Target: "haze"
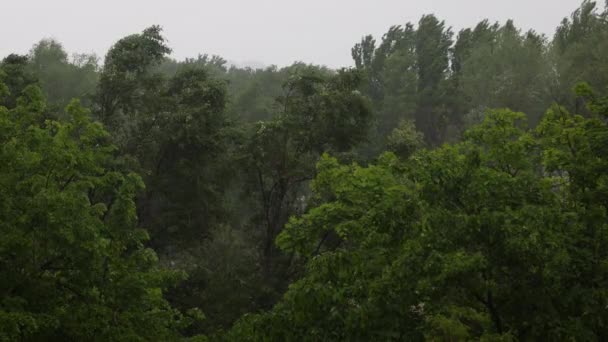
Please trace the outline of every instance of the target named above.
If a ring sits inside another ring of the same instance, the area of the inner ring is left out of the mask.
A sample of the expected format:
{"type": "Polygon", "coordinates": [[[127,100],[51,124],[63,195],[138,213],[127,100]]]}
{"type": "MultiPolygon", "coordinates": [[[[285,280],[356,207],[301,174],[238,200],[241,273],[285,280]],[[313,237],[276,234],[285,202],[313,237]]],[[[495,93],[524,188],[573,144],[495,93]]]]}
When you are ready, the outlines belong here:
{"type": "Polygon", "coordinates": [[[67,0],[41,1],[5,1],[0,11],[0,57],[13,52],[26,53],[36,41],[48,37],[60,40],[68,52],[93,52],[102,57],[118,37],[139,32],[146,27],[155,24],[161,25],[173,51],[173,58],[195,57],[199,53],[217,54],[240,65],[288,65],[295,61],[301,61],[334,67],[351,65],[350,48],[363,36],[370,33],[379,38],[391,25],[417,21],[422,14],[434,13],[457,31],[461,28],[472,26],[484,18],[502,22],[510,18],[515,20],[518,27],[530,29],[552,36],[555,28],[566,14],[570,13],[580,5],[581,0],[460,0],[429,0],[425,1],[387,0],[366,1],[362,0],[309,0],[305,1],[283,0],[235,0],[213,1],[179,0],[173,1],[147,0],[127,0],[85,1],[67,0]]]}

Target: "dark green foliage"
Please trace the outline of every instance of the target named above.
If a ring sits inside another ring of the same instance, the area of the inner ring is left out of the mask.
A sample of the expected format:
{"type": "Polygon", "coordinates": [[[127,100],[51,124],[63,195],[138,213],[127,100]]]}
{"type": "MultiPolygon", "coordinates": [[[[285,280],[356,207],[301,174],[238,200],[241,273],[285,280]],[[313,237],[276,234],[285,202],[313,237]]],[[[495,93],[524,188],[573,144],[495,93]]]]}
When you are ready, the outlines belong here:
{"type": "Polygon", "coordinates": [[[130,121],[139,119],[135,116],[146,114],[149,107],[155,105],[158,95],[158,90],[163,81],[161,75],[151,72],[153,67],[159,65],[171,50],[165,45],[165,41],[161,34],[161,27],[153,26],[140,33],[126,37],[118,41],[110,50],[106,56],[98,87],[98,115],[103,122],[115,131],[123,130],[121,134],[126,135],[125,140],[130,135],[129,128],[133,125],[130,121]]]}
{"type": "Polygon", "coordinates": [[[224,115],[225,87],[223,82],[210,78],[203,69],[193,69],[179,72],[168,82],[167,89],[160,95],[164,97],[163,106],[143,119],[137,140],[139,145],[135,153],[143,168],[149,172],[147,193],[140,204],[144,224],[152,233],[157,247],[172,245],[176,247],[182,242],[198,241],[206,236],[214,225],[222,212],[221,208],[222,194],[226,176],[222,160],[226,148],[224,134],[228,124],[224,115]]]}
{"type": "Polygon", "coordinates": [[[0,81],[3,85],[5,90],[3,96],[3,104],[8,108],[12,108],[16,106],[17,100],[24,88],[36,82],[36,78],[35,77],[28,68],[28,57],[12,54],[3,59],[0,65],[0,81]]]}
{"type": "Polygon", "coordinates": [[[305,70],[293,74],[285,85],[285,95],[278,99],[278,111],[273,119],[255,125],[245,149],[247,155],[244,159],[247,167],[247,191],[256,198],[255,211],[251,224],[260,240],[262,272],[265,280],[272,290],[269,299],[262,301],[272,303],[278,289],[282,289],[287,284],[285,275],[291,265],[288,257],[278,252],[273,242],[291,215],[302,210],[306,203],[307,190],[306,185],[314,176],[314,163],[321,153],[326,151],[347,152],[365,140],[371,118],[371,112],[367,101],[356,89],[360,80],[358,72],[350,70],[343,70],[329,76],[317,70],[305,70]]]}
{"type": "Polygon", "coordinates": [[[415,43],[417,58],[416,63],[418,71],[418,101],[415,116],[416,123],[429,143],[437,145],[444,141],[444,134],[449,118],[448,105],[449,98],[447,94],[449,90],[445,81],[449,66],[448,52],[452,44],[452,33],[450,29],[446,29],[444,22],[440,22],[435,16],[423,16],[418,25],[415,43]]]}
{"type": "Polygon", "coordinates": [[[165,44],[159,27],[154,26],[144,30],[142,34],[129,36],[117,42],[107,55],[99,84],[99,116],[111,127],[114,138],[128,158],[134,158],[136,162],[132,167],[146,175],[147,190],[138,202],[142,224],[151,232],[153,245],[160,250],[182,248],[192,242],[196,243],[208,235],[221,213],[223,184],[227,176],[222,160],[225,148],[224,134],[228,124],[224,111],[226,99],[226,88],[225,83],[210,76],[206,66],[206,57],[199,57],[200,63],[186,62],[169,78],[155,70],[170,50],[165,44]]]}

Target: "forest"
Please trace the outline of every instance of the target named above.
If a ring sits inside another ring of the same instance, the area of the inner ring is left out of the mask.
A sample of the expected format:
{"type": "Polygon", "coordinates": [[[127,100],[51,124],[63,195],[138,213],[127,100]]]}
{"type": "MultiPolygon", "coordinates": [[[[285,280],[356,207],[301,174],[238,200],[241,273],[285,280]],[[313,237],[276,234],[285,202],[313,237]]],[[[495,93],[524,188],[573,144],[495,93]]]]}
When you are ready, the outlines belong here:
{"type": "Polygon", "coordinates": [[[299,62],[287,67],[246,68],[231,65],[221,56],[204,54],[177,61],[159,25],[116,40],[103,58],[90,54],[69,55],[58,40],[44,39],[33,45],[29,53],[4,55],[0,68],[0,341],[608,341],[608,4],[586,0],[565,17],[552,36],[521,30],[514,21],[495,23],[487,20],[457,32],[435,15],[423,15],[418,22],[392,25],[382,37],[366,36],[352,46],[353,67],[336,69],[299,62]]]}

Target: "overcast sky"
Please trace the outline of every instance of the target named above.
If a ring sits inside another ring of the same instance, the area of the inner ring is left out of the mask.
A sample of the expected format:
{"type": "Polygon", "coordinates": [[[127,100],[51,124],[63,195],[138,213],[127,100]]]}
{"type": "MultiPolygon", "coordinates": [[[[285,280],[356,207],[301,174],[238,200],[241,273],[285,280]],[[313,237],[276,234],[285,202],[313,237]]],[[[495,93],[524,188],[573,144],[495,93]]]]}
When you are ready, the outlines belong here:
{"type": "Polygon", "coordinates": [[[161,25],[172,49],[174,58],[194,57],[199,53],[218,54],[229,60],[241,63],[258,62],[283,66],[297,60],[334,67],[351,65],[350,48],[363,36],[370,33],[379,38],[391,25],[417,22],[422,14],[434,13],[457,31],[461,28],[473,26],[483,18],[503,22],[511,17],[522,29],[532,29],[551,36],[561,20],[579,6],[582,0],[297,0],[107,0],[101,1],[79,0],[0,0],[0,57],[12,52],[26,53],[34,43],[45,37],[51,37],[60,41],[69,52],[94,52],[103,57],[108,48],[118,39],[129,34],[139,32],[146,27],[155,24],[161,25]]]}

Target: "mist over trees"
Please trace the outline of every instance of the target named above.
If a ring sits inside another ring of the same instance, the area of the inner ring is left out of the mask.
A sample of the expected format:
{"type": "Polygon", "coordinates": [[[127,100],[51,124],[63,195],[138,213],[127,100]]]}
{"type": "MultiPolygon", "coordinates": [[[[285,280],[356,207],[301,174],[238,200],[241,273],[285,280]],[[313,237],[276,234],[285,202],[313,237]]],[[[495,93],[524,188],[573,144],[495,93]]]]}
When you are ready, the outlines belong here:
{"type": "Polygon", "coordinates": [[[58,40],[46,39],[34,44],[28,55],[8,54],[0,65],[0,341],[357,341],[482,340],[489,341],[566,340],[607,341],[608,337],[608,5],[585,1],[557,27],[553,37],[519,29],[516,22],[494,23],[486,20],[458,32],[432,14],[422,16],[418,22],[393,25],[382,37],[365,36],[351,48],[354,67],[337,70],[298,62],[288,67],[244,68],[232,66],[221,56],[203,54],[180,61],[170,58],[171,49],[158,25],[117,40],[104,57],[84,54],[69,55],[58,40]]]}

